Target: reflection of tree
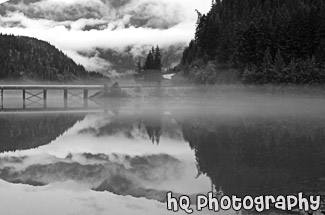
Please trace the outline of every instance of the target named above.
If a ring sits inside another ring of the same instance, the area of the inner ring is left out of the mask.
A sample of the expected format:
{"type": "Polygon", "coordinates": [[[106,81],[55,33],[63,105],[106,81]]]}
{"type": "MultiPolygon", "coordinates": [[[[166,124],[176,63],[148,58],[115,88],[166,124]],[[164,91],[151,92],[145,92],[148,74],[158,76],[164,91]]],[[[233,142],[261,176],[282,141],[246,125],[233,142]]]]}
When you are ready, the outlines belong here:
{"type": "Polygon", "coordinates": [[[34,148],[43,145],[47,144],[54,140],[68,129],[74,125],[77,121],[82,119],[85,117],[81,115],[29,115],[25,116],[19,115],[2,115],[0,118],[0,152],[19,150],[34,148]]]}
{"type": "MultiPolygon", "coordinates": [[[[128,138],[133,139],[138,134],[144,134],[148,136],[152,143],[159,144],[161,135],[163,134],[162,128],[162,124],[161,117],[160,113],[155,112],[155,114],[151,114],[148,116],[138,115],[134,115],[131,117],[126,117],[122,115],[110,116],[103,119],[104,121],[101,126],[96,128],[92,127],[89,127],[80,131],[80,133],[90,133],[98,137],[103,136],[112,136],[116,135],[121,134],[128,138]]],[[[172,129],[174,127],[166,127],[164,132],[171,137],[178,137],[172,129]]]]}
{"type": "Polygon", "coordinates": [[[325,188],[325,183],[319,180],[325,176],[324,170],[325,168],[325,150],[324,139],[325,141],[324,123],[310,120],[290,120],[264,119],[230,120],[214,119],[210,121],[207,119],[192,120],[191,122],[184,121],[182,124],[183,133],[184,137],[195,151],[198,164],[199,172],[206,174],[210,177],[217,188],[222,187],[226,194],[248,195],[275,194],[284,194],[293,192],[310,191],[325,188]]]}
{"type": "Polygon", "coordinates": [[[162,130],[161,121],[160,119],[154,120],[151,119],[151,120],[144,121],[143,123],[149,137],[149,138],[152,142],[154,144],[156,143],[158,145],[160,141],[161,131],[162,130]]]}

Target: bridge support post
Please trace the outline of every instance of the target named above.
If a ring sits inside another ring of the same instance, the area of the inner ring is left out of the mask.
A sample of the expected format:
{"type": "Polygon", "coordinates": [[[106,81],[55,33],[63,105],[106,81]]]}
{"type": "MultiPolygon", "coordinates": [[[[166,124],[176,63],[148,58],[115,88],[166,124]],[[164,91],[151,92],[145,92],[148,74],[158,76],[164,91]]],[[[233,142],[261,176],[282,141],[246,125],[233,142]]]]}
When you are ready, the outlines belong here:
{"type": "Polygon", "coordinates": [[[3,100],[4,94],[4,89],[1,88],[1,109],[5,108],[4,107],[3,101],[4,99],[3,100]]]}
{"type": "Polygon", "coordinates": [[[22,90],[23,96],[23,109],[27,108],[26,107],[26,90],[24,89],[22,90]]]}
{"type": "Polygon", "coordinates": [[[64,102],[64,108],[67,108],[68,106],[68,90],[66,89],[64,89],[64,94],[63,98],[64,102]]]}
{"type": "Polygon", "coordinates": [[[43,104],[45,110],[47,107],[47,91],[45,88],[43,91],[43,104]]]}
{"type": "Polygon", "coordinates": [[[83,97],[84,101],[84,107],[87,108],[88,106],[88,89],[84,89],[83,97]]]}

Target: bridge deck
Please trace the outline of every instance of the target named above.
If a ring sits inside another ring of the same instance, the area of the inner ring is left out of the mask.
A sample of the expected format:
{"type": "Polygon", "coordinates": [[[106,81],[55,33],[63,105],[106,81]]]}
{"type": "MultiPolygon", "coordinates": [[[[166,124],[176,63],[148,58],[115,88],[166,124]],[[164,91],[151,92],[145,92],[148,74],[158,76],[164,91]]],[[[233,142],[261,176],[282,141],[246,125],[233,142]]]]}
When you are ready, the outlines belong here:
{"type": "MultiPolygon", "coordinates": [[[[61,90],[65,89],[78,90],[86,89],[87,90],[99,90],[104,88],[104,85],[0,85],[0,89],[7,90],[21,90],[25,89],[28,90],[61,90]]],[[[135,88],[139,87],[144,88],[156,88],[157,86],[144,86],[138,85],[140,86],[134,85],[136,86],[118,86],[121,88],[135,88]]],[[[187,86],[181,86],[183,87],[175,86],[159,86],[161,88],[179,88],[177,89],[184,88],[190,88],[187,86]]]]}
{"type": "Polygon", "coordinates": [[[96,90],[103,89],[104,85],[0,85],[0,89],[7,90],[23,90],[21,89],[30,90],[59,90],[67,89],[82,90],[80,89],[96,90]]]}

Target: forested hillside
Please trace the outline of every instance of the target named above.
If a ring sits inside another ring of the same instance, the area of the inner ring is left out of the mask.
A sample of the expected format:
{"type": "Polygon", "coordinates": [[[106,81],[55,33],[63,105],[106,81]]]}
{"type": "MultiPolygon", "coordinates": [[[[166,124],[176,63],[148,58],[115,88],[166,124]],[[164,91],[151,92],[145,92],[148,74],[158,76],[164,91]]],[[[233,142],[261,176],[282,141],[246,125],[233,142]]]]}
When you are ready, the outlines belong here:
{"type": "Polygon", "coordinates": [[[74,80],[78,78],[85,78],[90,75],[83,66],[77,64],[63,53],[53,46],[46,42],[32,38],[17,36],[0,34],[0,79],[8,78],[11,79],[25,78],[43,81],[67,81],[74,80]]]}
{"type": "Polygon", "coordinates": [[[198,83],[215,83],[219,68],[235,68],[241,81],[253,83],[287,83],[300,84],[325,83],[325,0],[217,0],[213,0],[210,11],[206,14],[202,14],[198,11],[198,19],[195,36],[183,53],[181,65],[186,72],[198,83]]]}

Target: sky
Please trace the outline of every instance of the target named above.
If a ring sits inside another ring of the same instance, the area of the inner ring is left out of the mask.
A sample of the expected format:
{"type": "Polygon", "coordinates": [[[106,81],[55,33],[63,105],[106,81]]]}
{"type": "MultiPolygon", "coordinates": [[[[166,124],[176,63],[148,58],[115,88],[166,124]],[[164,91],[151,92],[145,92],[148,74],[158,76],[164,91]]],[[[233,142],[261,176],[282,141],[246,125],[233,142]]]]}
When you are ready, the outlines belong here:
{"type": "Polygon", "coordinates": [[[139,55],[144,49],[149,49],[151,45],[158,45],[162,47],[167,47],[174,44],[186,44],[194,37],[195,27],[197,17],[195,8],[204,13],[208,11],[211,5],[211,0],[10,0],[5,3],[0,5],[0,32],[3,33],[28,36],[47,41],[54,45],[76,61],[82,64],[88,68],[99,66],[109,66],[109,63],[98,57],[96,53],[96,48],[113,49],[122,53],[127,47],[131,48],[131,53],[135,56],[139,55]],[[80,52],[89,53],[89,56],[81,55],[80,52]]]}

